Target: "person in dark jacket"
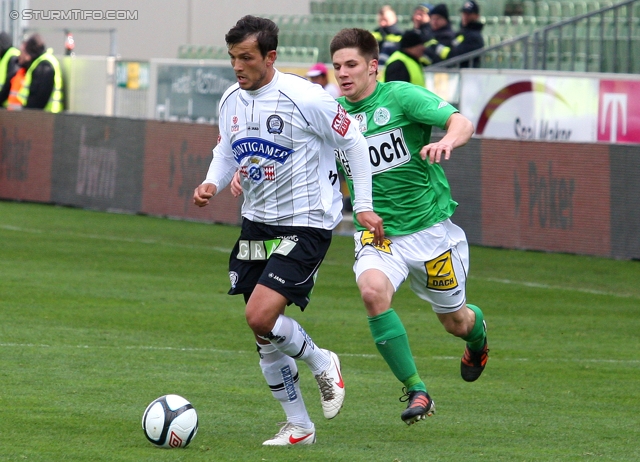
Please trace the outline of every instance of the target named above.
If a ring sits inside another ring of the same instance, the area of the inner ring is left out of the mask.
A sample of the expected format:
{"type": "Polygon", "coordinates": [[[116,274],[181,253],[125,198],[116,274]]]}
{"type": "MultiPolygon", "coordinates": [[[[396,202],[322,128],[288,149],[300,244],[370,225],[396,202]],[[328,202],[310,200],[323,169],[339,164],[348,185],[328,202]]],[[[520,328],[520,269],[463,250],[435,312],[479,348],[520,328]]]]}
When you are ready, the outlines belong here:
{"type": "Polygon", "coordinates": [[[394,9],[389,5],[385,5],[380,8],[377,17],[379,27],[375,29],[372,33],[378,42],[380,52],[379,59],[379,64],[384,64],[391,54],[399,49],[399,43],[402,35],[402,31],[398,25],[397,15],[394,9]]]}
{"type": "MultiPolygon", "coordinates": [[[[441,44],[430,44],[428,53],[435,53],[440,59],[444,60],[449,59],[480,49],[484,47],[484,39],[482,35],[483,24],[480,21],[480,11],[478,3],[474,0],[468,0],[464,4],[461,10],[461,27],[455,38],[449,47],[441,44]]],[[[471,63],[468,61],[460,63],[460,67],[480,67],[480,58],[476,56],[471,63]]]]}
{"type": "Polygon", "coordinates": [[[433,36],[431,40],[426,43],[425,54],[429,64],[436,63],[442,61],[435,51],[435,47],[430,46],[440,44],[446,47],[451,47],[452,44],[455,37],[455,33],[452,28],[450,22],[448,9],[446,4],[441,3],[433,7],[430,14],[431,20],[430,22],[433,36]]]}
{"type": "Polygon", "coordinates": [[[432,39],[433,37],[430,20],[430,13],[434,5],[427,3],[421,3],[415,7],[412,17],[413,28],[420,33],[422,39],[425,43],[432,39]]]}

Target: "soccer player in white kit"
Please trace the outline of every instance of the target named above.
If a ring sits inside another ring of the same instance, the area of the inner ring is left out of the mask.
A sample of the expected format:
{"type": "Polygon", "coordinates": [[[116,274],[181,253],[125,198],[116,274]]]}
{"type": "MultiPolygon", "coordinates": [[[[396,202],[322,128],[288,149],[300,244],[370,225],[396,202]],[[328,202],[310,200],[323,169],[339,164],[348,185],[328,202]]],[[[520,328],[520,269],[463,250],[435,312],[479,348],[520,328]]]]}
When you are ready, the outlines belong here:
{"type": "Polygon", "coordinates": [[[262,371],[274,397],[281,403],[288,420],[274,437],[262,444],[278,446],[312,444],[315,440],[315,428],[308,414],[300,391],[296,360],[305,361],[318,382],[324,415],[328,419],[335,417],[342,407],[345,392],[338,356],[329,350],[318,348],[302,327],[292,318],[285,316],[285,307],[293,303],[305,310],[320,265],[330,244],[332,231],[341,220],[342,197],[340,193],[333,149],[343,149],[350,161],[357,198],[353,206],[358,223],[372,232],[380,244],[384,234],[382,221],[373,211],[371,195],[371,171],[366,140],[341,106],[323,89],[298,76],[281,73],[275,69],[278,28],[271,20],[245,15],[225,36],[237,82],[226,91],[221,99],[219,123],[220,135],[206,178],[194,191],[194,204],[203,207],[219,191],[228,185],[234,174],[238,170],[244,196],[241,234],[230,256],[230,294],[243,294],[246,302],[246,319],[256,338],[262,371]]]}

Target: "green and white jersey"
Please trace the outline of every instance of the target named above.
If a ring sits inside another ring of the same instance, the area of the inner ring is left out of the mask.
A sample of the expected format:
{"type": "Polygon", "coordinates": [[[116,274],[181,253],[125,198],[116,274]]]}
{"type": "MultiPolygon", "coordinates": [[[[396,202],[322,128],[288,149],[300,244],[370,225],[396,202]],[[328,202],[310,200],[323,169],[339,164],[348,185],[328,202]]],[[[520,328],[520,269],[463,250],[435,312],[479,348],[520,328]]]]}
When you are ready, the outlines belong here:
{"type": "MultiPolygon", "coordinates": [[[[390,236],[405,235],[423,230],[450,217],[458,204],[451,197],[448,181],[441,166],[422,160],[419,153],[422,147],[430,143],[432,126],[443,129],[450,116],[458,111],[447,102],[426,89],[406,82],[393,81],[385,83],[379,82],[373,94],[355,103],[348,102],[345,97],[337,98],[339,102],[357,122],[368,143],[373,177],[373,204],[375,212],[384,220],[385,234],[390,236]]],[[[336,150],[336,156],[347,182],[352,199],[354,194],[348,162],[342,152],[336,150]]],[[[354,222],[358,230],[364,229],[356,222],[354,213],[354,222]]]]}

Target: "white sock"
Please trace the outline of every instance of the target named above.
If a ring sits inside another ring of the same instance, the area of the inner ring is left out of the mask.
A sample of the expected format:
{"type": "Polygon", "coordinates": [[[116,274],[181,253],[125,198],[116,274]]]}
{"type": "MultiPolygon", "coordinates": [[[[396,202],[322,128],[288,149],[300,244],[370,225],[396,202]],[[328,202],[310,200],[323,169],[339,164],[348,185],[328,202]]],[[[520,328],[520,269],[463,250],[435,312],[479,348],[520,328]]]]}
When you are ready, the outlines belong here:
{"type": "Polygon", "coordinates": [[[271,332],[271,342],[279,351],[297,360],[302,360],[308,365],[314,375],[317,375],[329,368],[331,361],[330,355],[325,351],[316,346],[313,341],[298,322],[291,318],[280,314],[271,332]]]}
{"type": "Polygon", "coordinates": [[[260,367],[275,399],[279,401],[287,417],[287,421],[295,425],[305,428],[312,428],[313,424],[310,419],[303,400],[299,384],[297,366],[295,360],[288,356],[277,350],[273,344],[262,345],[258,343],[258,352],[260,356],[260,367]]]}

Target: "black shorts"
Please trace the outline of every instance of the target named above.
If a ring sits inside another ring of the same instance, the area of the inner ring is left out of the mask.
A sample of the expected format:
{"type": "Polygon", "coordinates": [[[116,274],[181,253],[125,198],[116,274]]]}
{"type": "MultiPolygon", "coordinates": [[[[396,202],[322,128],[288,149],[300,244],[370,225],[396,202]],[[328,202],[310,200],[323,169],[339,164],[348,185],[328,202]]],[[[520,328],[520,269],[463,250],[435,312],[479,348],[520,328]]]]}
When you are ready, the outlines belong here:
{"type": "Polygon", "coordinates": [[[318,269],[326,254],[331,243],[332,231],[308,227],[272,226],[243,219],[240,237],[233,248],[229,262],[229,273],[231,288],[228,293],[232,295],[239,294],[251,294],[258,283],[274,290],[287,298],[289,302],[297,305],[303,310],[307,306],[315,281],[318,269]]]}

